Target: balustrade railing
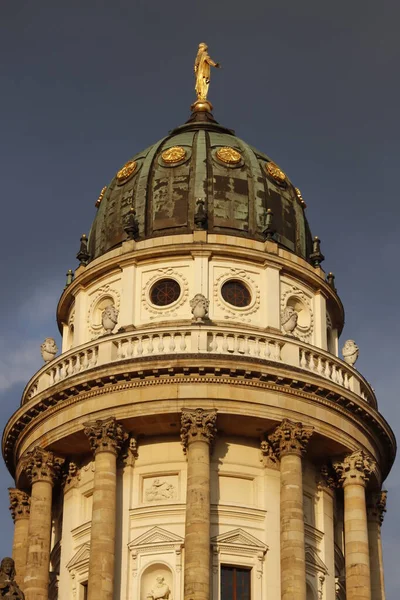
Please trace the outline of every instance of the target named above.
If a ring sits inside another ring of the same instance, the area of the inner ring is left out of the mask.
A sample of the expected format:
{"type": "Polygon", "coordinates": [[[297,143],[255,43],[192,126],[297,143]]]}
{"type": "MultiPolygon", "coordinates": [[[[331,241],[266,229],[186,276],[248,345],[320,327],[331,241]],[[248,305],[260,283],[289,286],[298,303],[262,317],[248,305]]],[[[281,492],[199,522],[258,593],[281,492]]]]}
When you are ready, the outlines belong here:
{"type": "Polygon", "coordinates": [[[366,402],[375,405],[374,394],[367,382],[356,371],[341,360],[325,351],[305,344],[293,337],[285,336],[250,333],[238,328],[218,327],[193,325],[178,330],[168,327],[161,327],[128,333],[105,336],[66,352],[43,367],[30,381],[24,393],[23,402],[27,401],[43,391],[71,377],[93,368],[128,360],[136,360],[143,357],[179,354],[212,354],[254,358],[293,366],[323,378],[358,395],[366,402]]]}

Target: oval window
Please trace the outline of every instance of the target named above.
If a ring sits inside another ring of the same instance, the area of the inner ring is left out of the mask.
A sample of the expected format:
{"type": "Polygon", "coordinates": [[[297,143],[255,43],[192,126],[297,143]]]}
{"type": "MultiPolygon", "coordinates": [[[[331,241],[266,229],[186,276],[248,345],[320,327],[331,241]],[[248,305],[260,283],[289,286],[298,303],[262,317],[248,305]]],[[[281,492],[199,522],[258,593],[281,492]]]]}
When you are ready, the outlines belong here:
{"type": "Polygon", "coordinates": [[[249,305],[251,301],[251,296],[249,291],[247,287],[241,281],[233,279],[225,282],[221,289],[221,294],[224,300],[228,303],[234,306],[239,307],[245,307],[249,305]]]}
{"type": "Polygon", "coordinates": [[[167,278],[157,281],[152,287],[150,293],[150,297],[151,301],[154,305],[161,306],[166,306],[171,304],[177,300],[180,296],[181,290],[180,286],[176,280],[167,278]]]}

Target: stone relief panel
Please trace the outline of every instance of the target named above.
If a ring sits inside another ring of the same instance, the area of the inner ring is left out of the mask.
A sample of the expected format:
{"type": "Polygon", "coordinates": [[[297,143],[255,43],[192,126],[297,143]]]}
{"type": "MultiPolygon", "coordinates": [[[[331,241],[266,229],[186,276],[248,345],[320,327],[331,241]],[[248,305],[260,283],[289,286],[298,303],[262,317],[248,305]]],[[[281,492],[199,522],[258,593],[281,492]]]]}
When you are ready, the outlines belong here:
{"type": "Polygon", "coordinates": [[[169,474],[167,475],[161,475],[156,477],[152,476],[144,476],[142,486],[142,503],[155,503],[175,501],[179,499],[179,474],[169,474]]]}
{"type": "Polygon", "coordinates": [[[138,272],[141,292],[141,304],[140,309],[141,319],[143,322],[159,320],[160,321],[170,317],[188,319],[192,318],[189,302],[189,284],[190,272],[189,265],[183,265],[178,267],[163,267],[144,270],[138,272]],[[151,298],[151,292],[156,283],[165,279],[173,280],[178,283],[180,290],[178,297],[171,302],[163,305],[156,305],[151,298]]]}
{"type": "Polygon", "coordinates": [[[212,281],[210,287],[213,291],[213,313],[212,318],[219,320],[228,320],[237,321],[243,323],[252,323],[259,324],[258,314],[260,310],[260,302],[261,292],[260,288],[261,282],[261,273],[247,268],[241,268],[229,267],[226,265],[213,265],[211,272],[212,281]],[[231,280],[240,281],[247,289],[250,296],[249,302],[244,306],[235,306],[226,301],[223,297],[221,292],[223,285],[231,280]]]}
{"type": "Polygon", "coordinates": [[[105,333],[103,322],[103,311],[110,305],[114,307],[115,311],[119,311],[120,307],[120,282],[114,282],[103,285],[89,294],[89,307],[87,321],[90,339],[94,339],[105,333]]]}
{"type": "MultiPolygon", "coordinates": [[[[309,343],[313,343],[314,323],[314,317],[312,307],[313,298],[312,294],[287,280],[281,278],[281,315],[287,315],[289,311],[297,313],[296,325],[290,334],[304,342],[309,343]]],[[[282,326],[282,332],[288,334],[282,326]]]]}

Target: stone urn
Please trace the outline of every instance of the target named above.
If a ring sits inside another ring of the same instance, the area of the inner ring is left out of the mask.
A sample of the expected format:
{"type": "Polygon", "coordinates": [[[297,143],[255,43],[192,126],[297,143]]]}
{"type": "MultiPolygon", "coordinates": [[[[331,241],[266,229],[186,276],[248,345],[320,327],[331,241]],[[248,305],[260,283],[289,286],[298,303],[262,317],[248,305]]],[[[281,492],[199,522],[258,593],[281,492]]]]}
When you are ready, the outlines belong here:
{"type": "Polygon", "coordinates": [[[46,363],[54,359],[58,351],[58,349],[55,340],[52,338],[46,338],[42,344],[41,345],[41,354],[43,359],[46,363]]]}
{"type": "Polygon", "coordinates": [[[103,327],[107,334],[111,334],[116,325],[118,321],[118,310],[114,307],[115,306],[111,304],[105,308],[102,313],[102,323],[103,327]]]}
{"type": "Polygon", "coordinates": [[[354,340],[347,340],[344,344],[342,350],[343,360],[351,366],[354,366],[359,356],[359,349],[354,340]]]}
{"type": "Polygon", "coordinates": [[[209,301],[203,294],[196,294],[190,302],[190,305],[192,309],[193,319],[196,322],[203,322],[208,315],[209,301]]]}

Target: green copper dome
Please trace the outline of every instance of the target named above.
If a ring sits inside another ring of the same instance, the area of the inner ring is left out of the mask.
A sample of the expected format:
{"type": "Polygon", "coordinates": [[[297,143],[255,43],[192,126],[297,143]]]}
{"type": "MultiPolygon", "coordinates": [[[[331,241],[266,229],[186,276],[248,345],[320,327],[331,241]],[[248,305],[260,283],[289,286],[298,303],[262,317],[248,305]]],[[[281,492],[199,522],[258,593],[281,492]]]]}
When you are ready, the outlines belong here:
{"type": "Polygon", "coordinates": [[[135,239],[189,233],[197,229],[206,229],[211,233],[246,237],[258,240],[265,240],[266,210],[272,209],[274,237],[278,244],[307,259],[311,251],[311,237],[304,211],[304,203],[287,177],[266,155],[253,148],[215,121],[210,113],[193,113],[191,119],[184,125],[172,131],[168,136],[134,156],[116,175],[107,188],[99,205],[89,238],[89,251],[91,261],[121,244],[128,237],[125,231],[127,216],[132,207],[136,210],[135,239]]]}

